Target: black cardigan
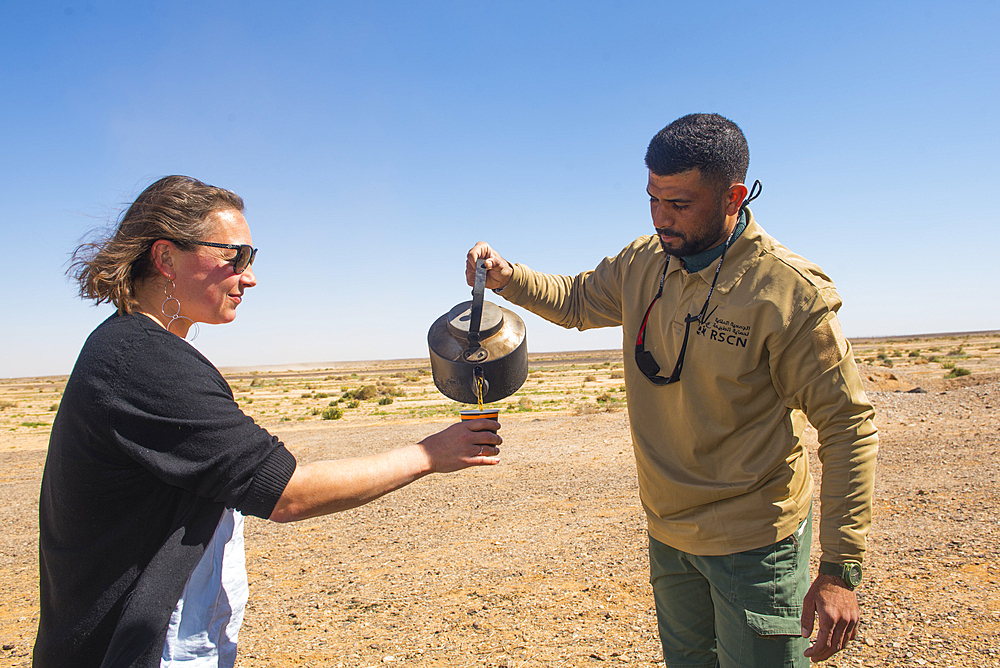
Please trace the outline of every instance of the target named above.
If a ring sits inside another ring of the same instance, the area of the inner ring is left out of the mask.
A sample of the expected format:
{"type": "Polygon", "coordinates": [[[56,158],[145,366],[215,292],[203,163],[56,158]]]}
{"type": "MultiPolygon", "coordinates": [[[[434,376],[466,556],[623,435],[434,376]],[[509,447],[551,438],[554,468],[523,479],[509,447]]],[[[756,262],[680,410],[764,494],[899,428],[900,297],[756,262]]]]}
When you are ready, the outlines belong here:
{"type": "Polygon", "coordinates": [[[143,315],[115,315],[100,325],[87,340],[70,377],[52,429],[40,494],[40,619],[33,660],[35,668],[158,666],[169,619],[189,576],[211,538],[225,506],[267,519],[295,469],[295,459],[284,446],[240,410],[229,386],[215,367],[199,351],[143,315]]]}

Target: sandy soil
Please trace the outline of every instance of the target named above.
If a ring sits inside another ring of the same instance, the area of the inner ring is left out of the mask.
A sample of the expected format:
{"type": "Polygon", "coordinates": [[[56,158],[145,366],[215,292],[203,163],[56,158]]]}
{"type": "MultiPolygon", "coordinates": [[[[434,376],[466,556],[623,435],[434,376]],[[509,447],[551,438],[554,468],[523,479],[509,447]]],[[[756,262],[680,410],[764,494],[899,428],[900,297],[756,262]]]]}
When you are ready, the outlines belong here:
{"type": "MultiPolygon", "coordinates": [[[[645,526],[638,500],[618,351],[532,355],[528,382],[517,394],[501,403],[504,445],[502,466],[428,478],[359,510],[285,526],[248,518],[247,545],[251,599],[242,633],[240,666],[256,668],[295,666],[546,666],[661,665],[647,568],[645,526]]],[[[866,580],[859,592],[863,616],[859,642],[828,662],[829,666],[1000,666],[1000,592],[998,480],[1000,441],[1000,333],[853,342],[877,416],[882,442],[866,580]],[[971,372],[954,379],[956,367],[971,372]]],[[[431,384],[426,359],[329,365],[322,369],[232,369],[226,373],[244,410],[283,439],[301,461],[361,454],[416,440],[449,424],[462,406],[444,399],[431,384]],[[370,384],[371,399],[341,398],[370,384]],[[326,409],[341,409],[339,419],[323,419],[326,409]]],[[[0,380],[0,527],[0,665],[28,666],[37,618],[37,498],[48,432],[66,377],[0,380]]]]}

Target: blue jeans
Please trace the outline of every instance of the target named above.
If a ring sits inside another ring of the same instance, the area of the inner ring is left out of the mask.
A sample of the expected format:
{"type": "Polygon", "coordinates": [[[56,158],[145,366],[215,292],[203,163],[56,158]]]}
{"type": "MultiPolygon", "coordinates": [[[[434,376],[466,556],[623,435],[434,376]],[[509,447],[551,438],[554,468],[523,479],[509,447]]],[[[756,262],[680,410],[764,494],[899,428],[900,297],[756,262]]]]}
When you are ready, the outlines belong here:
{"type": "Polygon", "coordinates": [[[801,637],[802,601],[810,585],[809,558],[812,529],[811,512],[794,533],[786,539],[759,549],[723,556],[696,556],[676,550],[650,537],[650,581],[653,586],[661,644],[666,668],[801,668],[811,663],[802,655],[810,641],[801,637]]]}

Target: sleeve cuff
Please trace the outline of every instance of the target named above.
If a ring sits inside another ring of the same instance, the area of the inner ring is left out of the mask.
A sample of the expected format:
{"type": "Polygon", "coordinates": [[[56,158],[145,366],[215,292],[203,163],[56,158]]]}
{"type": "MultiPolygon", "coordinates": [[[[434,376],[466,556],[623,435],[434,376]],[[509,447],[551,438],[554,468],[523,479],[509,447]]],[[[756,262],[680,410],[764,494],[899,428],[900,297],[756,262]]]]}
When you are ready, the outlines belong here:
{"type": "Polygon", "coordinates": [[[518,263],[513,263],[513,273],[508,283],[504,286],[500,292],[494,291],[495,293],[512,302],[523,293],[526,282],[526,268],[518,263]]]}
{"type": "Polygon", "coordinates": [[[237,505],[237,509],[245,515],[251,515],[266,519],[270,516],[273,510],[296,468],[296,458],[287,450],[283,444],[279,444],[262,464],[257,471],[244,499],[237,505]]]}

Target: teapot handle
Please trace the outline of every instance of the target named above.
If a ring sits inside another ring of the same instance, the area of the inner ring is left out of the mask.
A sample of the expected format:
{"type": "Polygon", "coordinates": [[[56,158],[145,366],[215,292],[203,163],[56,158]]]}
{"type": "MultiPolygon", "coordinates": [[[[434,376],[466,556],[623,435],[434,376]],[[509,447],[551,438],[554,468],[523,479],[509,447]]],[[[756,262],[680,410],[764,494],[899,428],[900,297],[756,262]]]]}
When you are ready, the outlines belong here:
{"type": "Polygon", "coordinates": [[[478,259],[476,265],[476,272],[474,285],[472,293],[473,297],[470,316],[470,322],[468,338],[471,348],[479,343],[485,288],[486,277],[487,271],[485,267],[485,259],[478,259]]]}

